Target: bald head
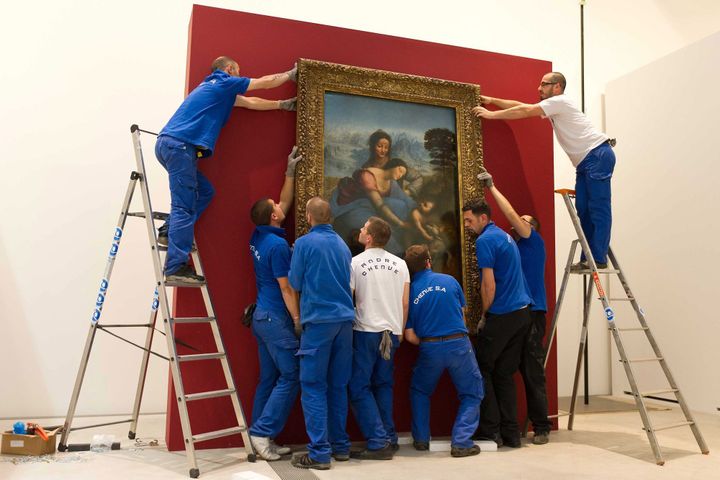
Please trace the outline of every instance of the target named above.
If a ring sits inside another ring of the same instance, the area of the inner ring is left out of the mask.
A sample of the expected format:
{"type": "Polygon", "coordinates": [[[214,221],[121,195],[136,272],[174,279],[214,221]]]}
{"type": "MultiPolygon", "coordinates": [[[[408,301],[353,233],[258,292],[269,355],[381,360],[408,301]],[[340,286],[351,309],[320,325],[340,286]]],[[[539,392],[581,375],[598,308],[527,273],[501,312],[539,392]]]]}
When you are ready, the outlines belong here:
{"type": "Polygon", "coordinates": [[[331,214],[330,207],[328,202],[319,197],[313,197],[307,202],[306,209],[306,214],[309,216],[308,221],[312,226],[320,224],[327,224],[330,222],[331,214]]]}
{"type": "Polygon", "coordinates": [[[226,71],[228,73],[232,74],[237,70],[239,75],[239,66],[237,62],[231,58],[226,56],[221,56],[214,60],[211,66],[211,72],[218,70],[226,71]]]}

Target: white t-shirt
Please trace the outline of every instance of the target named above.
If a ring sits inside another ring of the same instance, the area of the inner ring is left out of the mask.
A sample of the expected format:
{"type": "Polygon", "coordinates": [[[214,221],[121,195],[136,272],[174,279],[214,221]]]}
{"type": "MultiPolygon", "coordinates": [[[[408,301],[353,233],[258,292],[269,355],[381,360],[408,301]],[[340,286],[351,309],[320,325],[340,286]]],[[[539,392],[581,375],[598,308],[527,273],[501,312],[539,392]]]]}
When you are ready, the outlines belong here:
{"type": "Polygon", "coordinates": [[[565,94],[561,94],[542,100],[539,104],[545,114],[551,121],[557,140],[576,168],[579,164],[592,149],[607,141],[609,137],[595,128],[581,111],[569,100],[565,94]]]}
{"type": "Polygon", "coordinates": [[[352,258],[351,287],[355,292],[356,306],[356,315],[353,327],[356,331],[375,332],[390,330],[396,335],[402,334],[403,320],[402,299],[405,285],[411,281],[405,261],[381,248],[371,248],[352,258]]]}

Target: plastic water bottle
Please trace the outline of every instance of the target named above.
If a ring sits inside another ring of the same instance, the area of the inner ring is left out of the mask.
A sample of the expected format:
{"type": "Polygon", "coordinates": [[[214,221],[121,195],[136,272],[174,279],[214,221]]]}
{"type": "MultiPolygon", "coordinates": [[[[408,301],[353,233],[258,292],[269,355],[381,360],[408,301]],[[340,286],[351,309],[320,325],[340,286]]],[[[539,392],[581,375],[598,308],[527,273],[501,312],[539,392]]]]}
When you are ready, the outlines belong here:
{"type": "Polygon", "coordinates": [[[13,424],[13,433],[16,434],[26,434],[26,426],[24,422],[19,421],[13,424]]]}

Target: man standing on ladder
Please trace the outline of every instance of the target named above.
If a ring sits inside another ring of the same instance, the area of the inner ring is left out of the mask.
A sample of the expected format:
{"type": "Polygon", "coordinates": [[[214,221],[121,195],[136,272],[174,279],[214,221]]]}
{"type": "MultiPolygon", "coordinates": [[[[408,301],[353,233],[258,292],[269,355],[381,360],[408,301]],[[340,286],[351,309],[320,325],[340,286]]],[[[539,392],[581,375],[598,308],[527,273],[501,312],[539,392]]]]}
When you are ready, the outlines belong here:
{"type": "MultiPolygon", "coordinates": [[[[486,119],[512,120],[533,117],[549,118],[558,141],[576,168],[575,203],[578,215],[592,254],[598,268],[607,268],[607,255],[610,239],[612,219],[611,208],[611,179],[616,159],[611,147],[615,143],[592,125],[584,113],[577,108],[564,93],[567,81],[560,72],[550,72],[542,77],[538,90],[541,101],[535,104],[528,104],[513,100],[507,100],[481,95],[481,104],[498,106],[501,110],[491,111],[481,106],[474,107],[472,111],[476,116],[486,119]]],[[[583,253],[581,261],[573,266],[573,270],[585,270],[589,268],[583,253]]]]}
{"type": "Polygon", "coordinates": [[[259,110],[295,110],[295,99],[281,100],[270,100],[254,97],[243,97],[244,93],[251,90],[275,88],[290,80],[295,81],[297,73],[296,67],[286,72],[262,77],[257,79],[241,77],[238,63],[228,57],[223,56],[216,59],[211,66],[212,73],[190,93],[160,133],[156,142],[155,153],[160,163],[168,172],[171,197],[171,208],[169,220],[159,231],[158,243],[168,247],[164,270],[166,282],[197,284],[204,282],[204,277],[197,275],[193,267],[188,264],[188,256],[192,248],[195,223],[213,198],[214,190],[208,179],[197,169],[197,160],[211,156],[221,129],[228,120],[233,106],[259,110]]]}
{"type": "Polygon", "coordinates": [[[256,279],[257,299],[252,321],[252,331],[257,340],[260,369],[260,378],[255,393],[250,431],[250,440],[259,457],[267,461],[279,460],[281,455],[290,453],[290,448],[276,445],[273,440],[282,430],[295,401],[299,387],[299,368],[296,354],[299,345],[300,315],[297,294],[290,286],[288,278],[290,267],[291,253],[282,224],[293,202],[294,194],[294,179],[296,164],[302,159],[295,146],[289,156],[285,178],[278,202],[266,197],[254,203],[250,212],[251,219],[256,226],[250,241],[250,253],[252,257],[256,279]]]}
{"type": "Polygon", "coordinates": [[[546,256],[545,245],[539,232],[540,225],[537,219],[529,215],[518,215],[504,195],[496,188],[489,172],[485,171],[477,176],[483,186],[489,190],[501,211],[509,222],[519,251],[522,269],[532,301],[530,308],[531,325],[522,350],[520,369],[525,387],[528,417],[532,421],[534,434],[533,443],[539,445],[548,443],[552,424],[548,417],[548,406],[546,388],[546,380],[544,367],[545,351],[543,347],[543,338],[545,333],[547,305],[544,277],[546,256]]]}

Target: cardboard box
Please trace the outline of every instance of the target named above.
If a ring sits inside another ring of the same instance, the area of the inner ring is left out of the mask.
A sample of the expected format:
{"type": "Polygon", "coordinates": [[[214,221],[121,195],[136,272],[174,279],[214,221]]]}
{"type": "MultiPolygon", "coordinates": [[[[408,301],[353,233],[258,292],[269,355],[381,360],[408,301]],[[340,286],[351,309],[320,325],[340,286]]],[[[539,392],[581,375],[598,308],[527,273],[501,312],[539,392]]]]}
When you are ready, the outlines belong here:
{"type": "Polygon", "coordinates": [[[39,435],[25,435],[15,434],[10,431],[2,432],[2,440],[0,448],[0,453],[4,454],[27,455],[36,456],[55,453],[56,449],[56,438],[59,428],[54,429],[56,430],[47,431],[48,440],[43,440],[39,435]]]}

